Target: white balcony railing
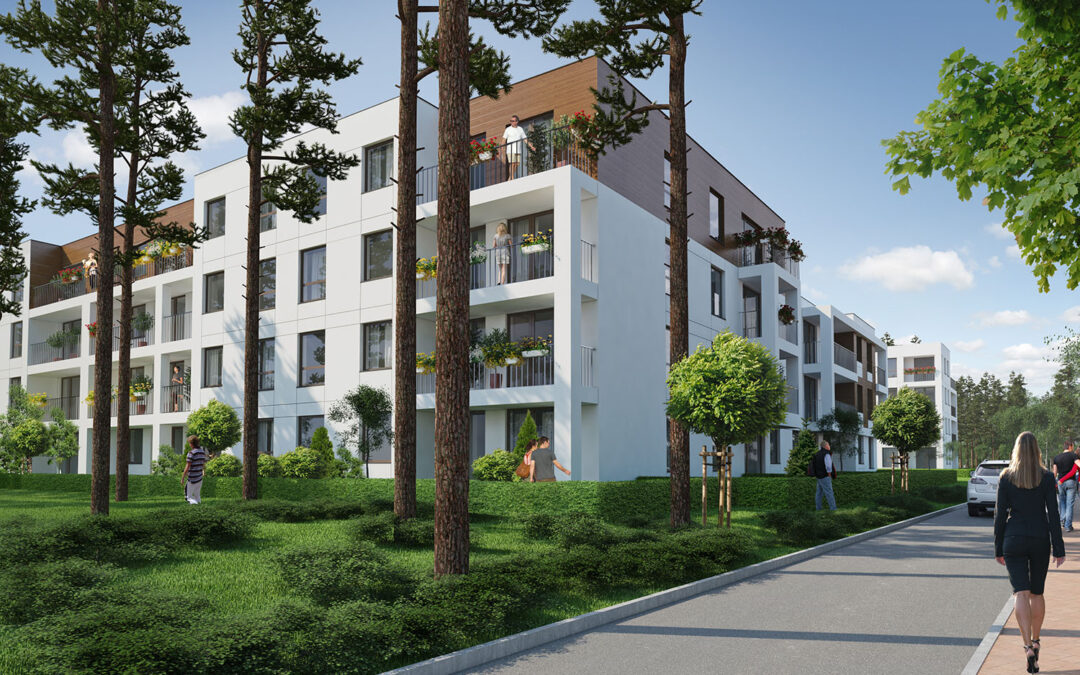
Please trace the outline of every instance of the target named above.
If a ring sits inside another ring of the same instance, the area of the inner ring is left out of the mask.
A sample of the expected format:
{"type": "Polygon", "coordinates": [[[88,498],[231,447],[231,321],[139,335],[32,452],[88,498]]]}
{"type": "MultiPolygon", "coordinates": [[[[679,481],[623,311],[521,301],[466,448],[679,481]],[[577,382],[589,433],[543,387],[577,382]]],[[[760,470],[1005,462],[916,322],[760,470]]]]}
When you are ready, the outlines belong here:
{"type": "MultiPolygon", "coordinates": [[[[485,249],[483,261],[470,264],[470,290],[554,276],[554,258],[551,249],[525,254],[518,243],[507,247],[485,249]]],[[[437,278],[417,280],[416,298],[420,299],[434,297],[437,293],[437,278]]]]}
{"type": "Polygon", "coordinates": [[[581,273],[584,280],[596,283],[598,280],[596,274],[596,245],[581,239],[581,264],[582,268],[581,273]]]}
{"type": "MultiPolygon", "coordinates": [[[[554,367],[553,354],[550,350],[545,356],[524,358],[517,364],[500,367],[489,367],[482,363],[470,363],[470,390],[494,390],[507,388],[554,385],[554,367]]],[[[419,374],[416,377],[418,395],[435,393],[435,373],[419,374]]]]}

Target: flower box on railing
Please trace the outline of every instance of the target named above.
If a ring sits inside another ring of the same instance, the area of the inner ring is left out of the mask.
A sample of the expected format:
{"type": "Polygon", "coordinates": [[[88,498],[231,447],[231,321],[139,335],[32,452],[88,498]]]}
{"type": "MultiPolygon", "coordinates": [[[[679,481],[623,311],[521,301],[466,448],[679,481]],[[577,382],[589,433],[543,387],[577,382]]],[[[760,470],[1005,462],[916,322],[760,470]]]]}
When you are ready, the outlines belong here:
{"type": "Polygon", "coordinates": [[[533,234],[527,234],[523,235],[520,247],[523,254],[530,254],[546,252],[551,249],[551,229],[546,232],[540,232],[533,234]]]}

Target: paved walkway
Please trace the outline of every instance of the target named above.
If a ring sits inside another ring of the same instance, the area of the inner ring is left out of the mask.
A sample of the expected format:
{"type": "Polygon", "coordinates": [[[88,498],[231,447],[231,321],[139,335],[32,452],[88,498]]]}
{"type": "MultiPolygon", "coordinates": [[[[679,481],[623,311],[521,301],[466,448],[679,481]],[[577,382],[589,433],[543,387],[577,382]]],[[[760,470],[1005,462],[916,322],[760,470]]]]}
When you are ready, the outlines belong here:
{"type": "MultiPolygon", "coordinates": [[[[1040,673],[1048,675],[1055,673],[1080,673],[1080,529],[1064,535],[1066,550],[1066,562],[1059,568],[1055,569],[1052,562],[1046,585],[1047,614],[1042,633],[1042,651],[1040,655],[1040,673]]],[[[1022,642],[1014,613],[1010,617],[979,672],[980,675],[995,675],[1001,673],[1025,672],[1022,642]]],[[[1001,599],[1003,604],[1010,588],[1001,599]]]]}
{"type": "Polygon", "coordinates": [[[989,517],[970,518],[965,511],[956,510],[897,531],[839,549],[832,553],[578,635],[505,660],[492,662],[472,673],[586,673],[590,675],[653,672],[690,673],[960,673],[999,612],[1010,591],[1004,570],[993,560],[992,521],[989,517]]]}

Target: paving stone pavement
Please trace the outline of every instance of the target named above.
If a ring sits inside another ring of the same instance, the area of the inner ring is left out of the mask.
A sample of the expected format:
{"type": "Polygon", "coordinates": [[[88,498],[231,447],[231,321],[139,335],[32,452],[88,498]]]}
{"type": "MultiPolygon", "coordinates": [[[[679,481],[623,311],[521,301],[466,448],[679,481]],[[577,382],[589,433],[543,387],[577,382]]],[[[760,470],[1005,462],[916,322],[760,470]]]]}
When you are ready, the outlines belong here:
{"type": "Polygon", "coordinates": [[[922,522],[782,569],[532,650],[470,671],[477,673],[586,673],[590,675],[644,673],[960,673],[1000,611],[1010,591],[1005,571],[993,560],[992,519],[969,517],[965,510],[956,510],[922,522]]]}

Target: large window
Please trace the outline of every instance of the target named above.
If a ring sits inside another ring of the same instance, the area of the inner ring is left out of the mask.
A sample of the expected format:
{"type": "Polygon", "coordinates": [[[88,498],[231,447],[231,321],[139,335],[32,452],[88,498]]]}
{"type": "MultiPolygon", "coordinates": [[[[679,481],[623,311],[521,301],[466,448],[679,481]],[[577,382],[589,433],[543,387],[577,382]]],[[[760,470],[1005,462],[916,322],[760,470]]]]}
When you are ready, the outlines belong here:
{"type": "Polygon", "coordinates": [[[216,238],[224,235],[225,231],[225,196],[205,202],[205,221],[208,232],[208,239],[216,238]]]}
{"type": "Polygon", "coordinates": [[[17,376],[9,379],[9,383],[8,388],[9,392],[17,387],[21,388],[21,376],[17,376]]]}
{"type": "Polygon", "coordinates": [[[769,441],[770,445],[770,464],[776,465],[780,465],[780,431],[777,429],[771,432],[769,441]]]}
{"type": "Polygon", "coordinates": [[[261,454],[273,454],[273,419],[259,419],[257,422],[257,452],[261,454]]]}
{"type": "Polygon", "coordinates": [[[299,387],[322,385],[325,381],[325,331],[316,331],[300,335],[299,350],[300,376],[299,387]]]}
{"type": "Polygon", "coordinates": [[[258,349],[258,386],[260,391],[270,390],[274,389],[275,353],[275,346],[273,337],[259,340],[258,349]]]}
{"type": "Polygon", "coordinates": [[[724,277],[723,272],[715,267],[711,267],[711,310],[713,315],[717,317],[724,318],[723,296],[724,292],[724,277]]]}
{"type": "Polygon", "coordinates": [[[671,166],[668,153],[665,151],[664,155],[663,176],[664,202],[664,208],[670,208],[671,202],[671,166]]]}
{"type": "Polygon", "coordinates": [[[394,247],[391,229],[364,236],[364,280],[367,281],[390,277],[393,269],[394,247]]]}
{"type": "Polygon", "coordinates": [[[326,248],[324,247],[309,249],[301,252],[301,275],[300,302],[308,302],[326,299],[326,248]]]}
{"type": "Polygon", "coordinates": [[[23,350],[23,325],[21,321],[19,322],[14,322],[11,327],[11,335],[10,358],[18,358],[22,356],[23,350]]]}
{"type": "Polygon", "coordinates": [[[144,430],[141,428],[133,428],[129,430],[130,434],[129,451],[129,465],[139,465],[143,464],[143,444],[144,430]]]}
{"type": "Polygon", "coordinates": [[[507,432],[506,447],[513,447],[519,432],[527,414],[530,413],[536,425],[538,436],[545,436],[551,439],[552,449],[555,449],[554,436],[554,409],[550,407],[540,408],[533,408],[527,409],[507,409],[507,432]]]}
{"type": "Polygon", "coordinates": [[[393,140],[388,140],[378,144],[370,146],[364,149],[364,192],[367,192],[390,186],[391,182],[393,163],[393,140]]]}
{"type": "Polygon", "coordinates": [[[897,371],[897,358],[888,358],[888,377],[896,377],[897,371]]]}
{"type": "Polygon", "coordinates": [[[327,211],[327,177],[320,175],[309,169],[308,174],[315,182],[319,191],[320,197],[319,203],[316,207],[315,212],[318,215],[325,215],[327,211]]]}
{"type": "Polygon", "coordinates": [[[224,271],[212,273],[204,275],[204,314],[212,313],[223,310],[224,304],[224,271]]]}
{"type": "Polygon", "coordinates": [[[363,335],[364,339],[363,370],[374,370],[391,368],[390,346],[392,338],[391,321],[364,324],[363,335]]]}
{"type": "Polygon", "coordinates": [[[323,415],[316,415],[314,416],[301,416],[297,418],[298,422],[298,446],[303,447],[310,447],[313,435],[316,430],[325,426],[323,415]]]}
{"type": "Polygon", "coordinates": [[[181,425],[179,426],[172,426],[170,429],[170,443],[173,451],[186,457],[185,443],[186,443],[184,431],[186,429],[181,425]]]}
{"type": "Polygon", "coordinates": [[[202,384],[203,388],[218,387],[222,386],[222,361],[223,349],[221,346],[204,348],[203,353],[203,367],[202,384]]]}
{"type": "Polygon", "coordinates": [[[265,310],[274,309],[276,304],[276,259],[268,259],[260,262],[259,271],[259,310],[265,310]]]}
{"type": "Polygon", "coordinates": [[[264,201],[260,206],[260,232],[276,229],[276,223],[277,209],[276,205],[268,201],[264,201]]]}
{"type": "Polygon", "coordinates": [[[709,235],[721,241],[724,241],[724,198],[715,191],[710,190],[709,197],[709,235]]]}

